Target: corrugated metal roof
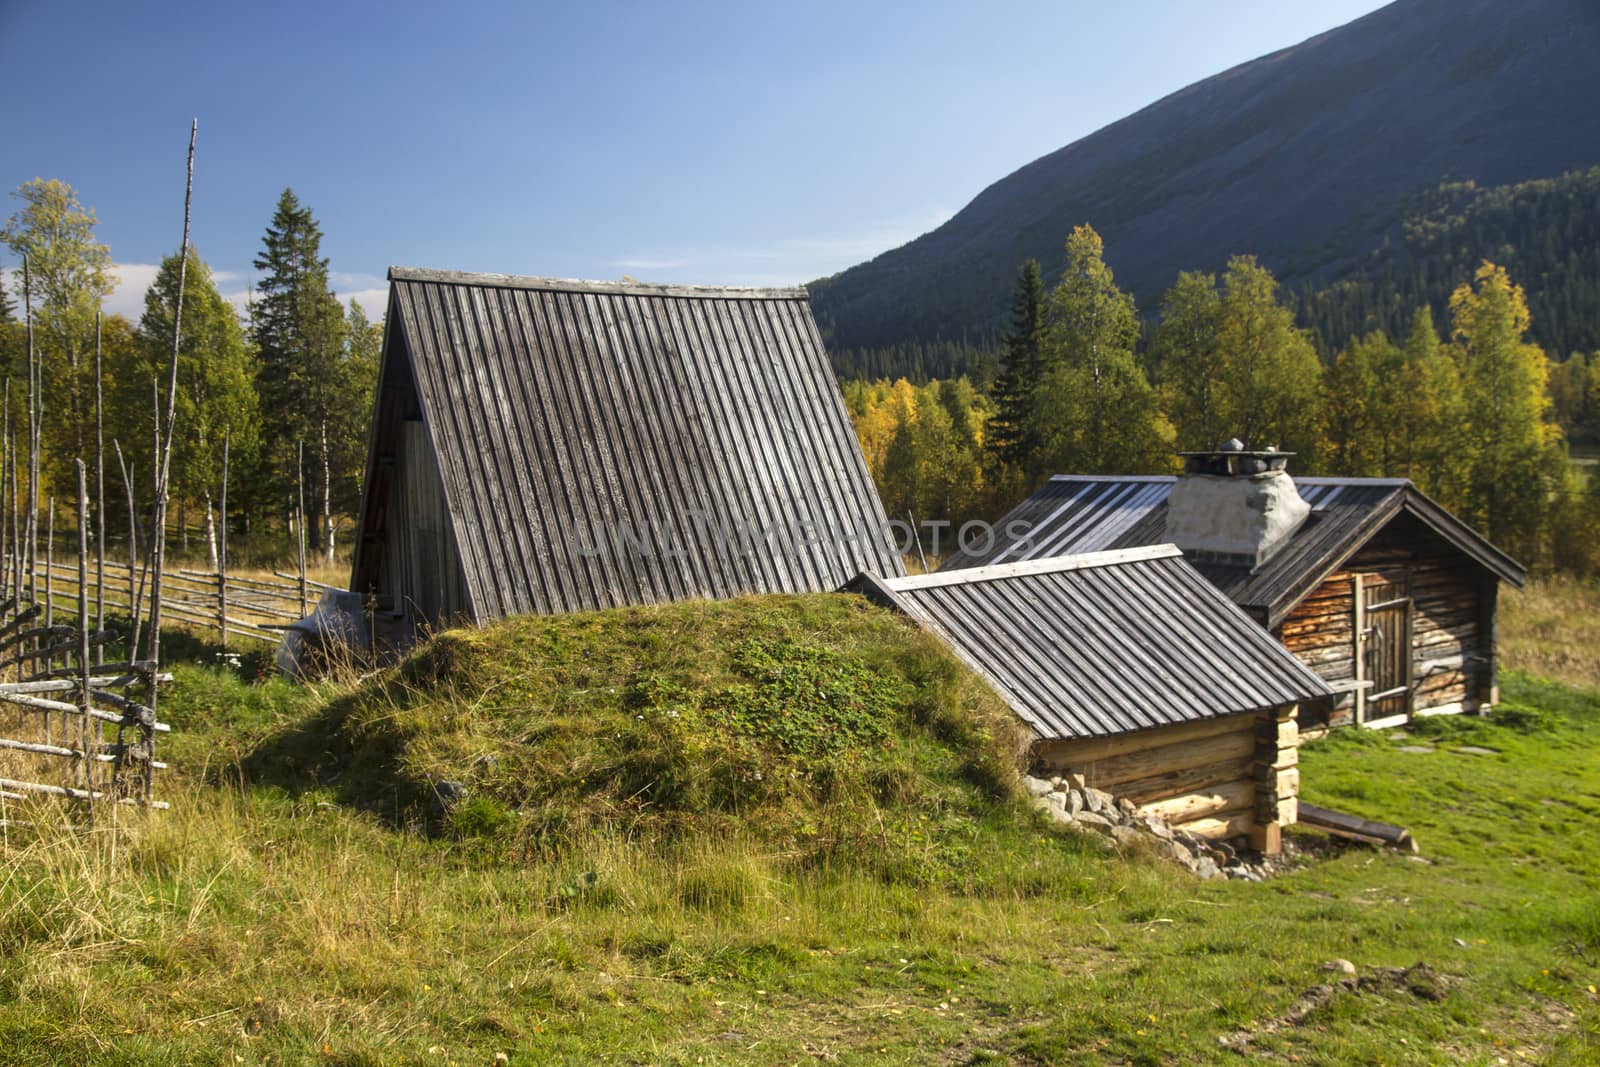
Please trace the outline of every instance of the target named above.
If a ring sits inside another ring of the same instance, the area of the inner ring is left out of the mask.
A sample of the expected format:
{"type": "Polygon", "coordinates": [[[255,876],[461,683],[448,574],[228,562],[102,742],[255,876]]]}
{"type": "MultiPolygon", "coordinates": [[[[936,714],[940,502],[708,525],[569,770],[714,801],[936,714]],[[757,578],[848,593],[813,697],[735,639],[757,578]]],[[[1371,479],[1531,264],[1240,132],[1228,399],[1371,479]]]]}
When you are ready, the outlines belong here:
{"type": "MultiPolygon", "coordinates": [[[[1256,569],[1205,563],[1197,568],[1236,603],[1259,614],[1268,625],[1275,624],[1394,516],[1406,509],[1499,576],[1520,586],[1526,577],[1524,569],[1403,479],[1294,477],[1297,489],[1313,510],[1311,516],[1283,548],[1256,569]]],[[[1158,544],[1164,542],[1167,497],[1176,479],[1171,476],[1092,476],[1058,475],[996,524],[996,539],[980,553],[960,552],[946,560],[941,572],[1054,555],[1158,544]],[[1003,531],[1026,528],[1027,535],[1009,539],[1003,531]]]]}
{"type": "MultiPolygon", "coordinates": [[[[410,377],[439,468],[474,617],[481,619],[520,613],[549,613],[745,593],[836,590],[857,572],[904,573],[802,289],[719,289],[467,274],[393,268],[384,376],[410,377]]],[[[374,573],[361,557],[380,539],[364,528],[355,575],[374,573]]],[[[382,521],[382,507],[365,506],[363,522],[382,521]]]]}
{"type": "Polygon", "coordinates": [[[1041,740],[1070,739],[1108,735],[1230,715],[1329,697],[1329,687],[1193,568],[1174,545],[1160,545],[888,579],[859,576],[856,588],[895,606],[943,638],[971,666],[988,679],[1041,740]]]}

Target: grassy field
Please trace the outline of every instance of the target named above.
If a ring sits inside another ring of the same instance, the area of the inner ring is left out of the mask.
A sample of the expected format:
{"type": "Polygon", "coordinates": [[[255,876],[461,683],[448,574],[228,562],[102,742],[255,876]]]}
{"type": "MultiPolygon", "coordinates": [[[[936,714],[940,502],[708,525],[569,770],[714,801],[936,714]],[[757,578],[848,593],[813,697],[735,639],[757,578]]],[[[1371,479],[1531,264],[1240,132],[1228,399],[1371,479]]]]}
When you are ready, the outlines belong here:
{"type": "MultiPolygon", "coordinates": [[[[1423,856],[1334,847],[1297,832],[1305,866],[1264,884],[1199,882],[1172,866],[1052,829],[1016,798],[993,700],[903,622],[840,597],[756,601],[522,623],[450,638],[398,673],[312,689],[214,664],[214,650],[174,637],[180,684],[163,706],[178,726],[160,783],[175,809],[85,838],[10,836],[0,859],[0,1058],[9,1063],[510,1063],[1198,1063],[1583,1063],[1600,1057],[1600,693],[1511,673],[1495,720],[1429,720],[1406,735],[1342,732],[1302,752],[1306,797],[1414,828],[1423,856]],[[442,781],[464,782],[473,798],[442,817],[431,800],[442,781]],[[774,701],[799,710],[782,732],[760,725],[774,701]],[[1363,984],[1345,990],[1323,963],[1351,960],[1363,984]],[[827,742],[838,730],[860,730],[862,758],[827,742]]],[[[1515,645],[1540,610],[1534,597],[1507,609],[1507,659],[1524,663],[1549,640],[1515,645]]],[[[1581,658],[1549,665],[1581,681],[1581,658]]]]}
{"type": "Polygon", "coordinates": [[[1543,578],[1531,581],[1525,590],[1504,590],[1501,605],[1502,657],[1506,666],[1581,687],[1600,690],[1600,584],[1543,578]]]}

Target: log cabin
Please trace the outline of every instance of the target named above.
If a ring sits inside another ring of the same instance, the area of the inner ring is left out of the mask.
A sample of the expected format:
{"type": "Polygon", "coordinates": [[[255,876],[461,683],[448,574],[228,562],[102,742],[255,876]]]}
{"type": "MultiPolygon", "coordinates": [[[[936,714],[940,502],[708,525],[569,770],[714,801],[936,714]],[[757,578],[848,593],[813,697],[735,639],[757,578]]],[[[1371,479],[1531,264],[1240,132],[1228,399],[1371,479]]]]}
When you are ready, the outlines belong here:
{"type": "Polygon", "coordinates": [[[1171,543],[1210,581],[1336,691],[1329,701],[1301,705],[1302,727],[1398,725],[1418,715],[1487,710],[1498,701],[1496,616],[1500,583],[1523,586],[1527,570],[1404,479],[1291,477],[1286,452],[1246,452],[1235,440],[1217,451],[1184,453],[1185,472],[1178,476],[1057,476],[998,523],[994,535],[965,545],[942,566],[948,571],[1082,552],[1171,543]]]}
{"type": "Polygon", "coordinates": [[[852,588],[909,616],[944,641],[1006,700],[1032,734],[1031,761],[1035,775],[1072,775],[1192,834],[1215,838],[1247,837],[1260,852],[1277,852],[1282,827],[1297,821],[1298,706],[1329,700],[1331,688],[1210,583],[1170,544],[992,565],[899,578],[857,577],[852,588]]]}
{"type": "Polygon", "coordinates": [[[392,268],[386,328],[350,588],[376,604],[377,627],[387,640],[402,645],[419,627],[749,593],[833,591],[864,569],[890,577],[905,573],[802,289],[738,289],[603,282],[392,268]]]}

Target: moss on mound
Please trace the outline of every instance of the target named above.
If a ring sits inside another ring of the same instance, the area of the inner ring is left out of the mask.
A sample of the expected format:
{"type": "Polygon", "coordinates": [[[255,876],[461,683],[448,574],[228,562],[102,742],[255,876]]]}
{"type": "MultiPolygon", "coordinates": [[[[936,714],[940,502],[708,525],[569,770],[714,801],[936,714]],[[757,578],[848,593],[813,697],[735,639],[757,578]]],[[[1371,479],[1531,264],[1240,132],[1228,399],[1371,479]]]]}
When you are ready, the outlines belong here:
{"type": "Polygon", "coordinates": [[[1021,731],[999,698],[940,645],[904,619],[847,595],[753,597],[542,618],[528,617],[446,632],[325,709],[316,722],[271,740],[249,762],[255,773],[289,781],[314,777],[354,801],[412,822],[449,810],[444,823],[458,833],[501,838],[542,853],[594,832],[653,838],[706,830],[755,835],[808,857],[866,848],[882,855],[891,837],[937,852],[958,847],[958,830],[997,810],[1014,811],[1021,731]]]}

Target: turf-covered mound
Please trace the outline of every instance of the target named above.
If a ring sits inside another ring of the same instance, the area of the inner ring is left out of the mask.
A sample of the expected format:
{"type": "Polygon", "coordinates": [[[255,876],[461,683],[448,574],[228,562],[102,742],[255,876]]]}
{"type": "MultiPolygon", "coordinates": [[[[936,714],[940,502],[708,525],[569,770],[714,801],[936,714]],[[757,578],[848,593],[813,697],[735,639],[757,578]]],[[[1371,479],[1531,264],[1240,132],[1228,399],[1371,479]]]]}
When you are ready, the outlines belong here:
{"type": "Polygon", "coordinates": [[[396,666],[329,705],[308,738],[272,740],[254,763],[282,768],[285,760],[377,811],[467,834],[506,837],[538,850],[554,849],[594,831],[647,838],[708,831],[751,833],[809,855],[828,854],[890,834],[934,843],[1015,800],[1021,732],[997,696],[937,642],[900,617],[843,594],[755,597],[549,617],[524,617],[438,635],[396,666]]]}

